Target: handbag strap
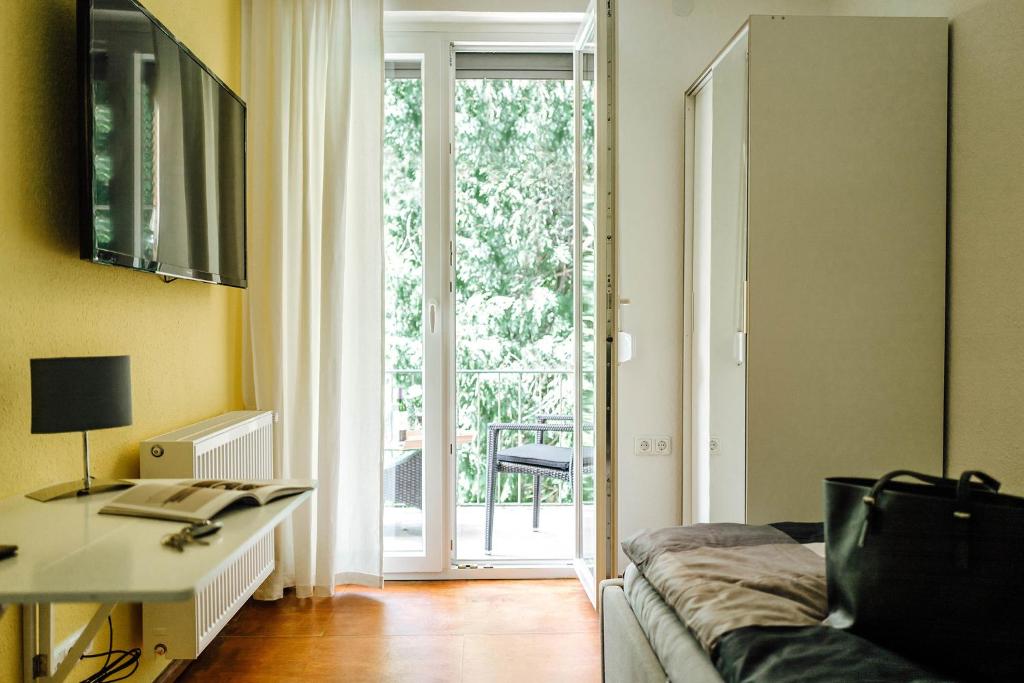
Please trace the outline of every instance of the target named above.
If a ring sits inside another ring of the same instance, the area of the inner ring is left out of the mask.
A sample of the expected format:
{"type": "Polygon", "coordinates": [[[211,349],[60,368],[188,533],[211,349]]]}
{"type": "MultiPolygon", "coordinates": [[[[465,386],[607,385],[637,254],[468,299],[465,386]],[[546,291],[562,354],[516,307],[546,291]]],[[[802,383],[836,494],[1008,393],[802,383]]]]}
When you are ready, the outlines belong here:
{"type": "Polygon", "coordinates": [[[865,513],[857,543],[858,547],[863,547],[871,527],[877,515],[877,502],[881,494],[891,481],[899,477],[913,477],[925,483],[940,487],[950,488],[955,486],[954,525],[954,556],[956,567],[961,570],[967,570],[969,566],[969,547],[971,511],[971,493],[979,489],[997,493],[1001,485],[999,481],[983,472],[976,470],[964,471],[957,481],[909,470],[895,470],[879,478],[862,500],[865,506],[865,513]],[[977,484],[972,481],[977,480],[977,484]]]}
{"type": "Polygon", "coordinates": [[[1001,486],[1000,482],[984,472],[976,470],[970,470],[962,473],[957,483],[957,512],[964,512],[969,519],[969,506],[971,491],[977,487],[971,485],[971,479],[977,479],[980,483],[982,488],[994,493],[998,492],[1001,486]]]}
{"type": "Polygon", "coordinates": [[[950,488],[959,484],[954,480],[909,470],[896,470],[888,473],[879,478],[862,500],[865,506],[865,513],[857,543],[858,547],[863,547],[870,529],[877,515],[876,504],[883,490],[888,486],[890,482],[899,477],[912,477],[922,482],[936,486],[950,488]]]}
{"type": "Polygon", "coordinates": [[[994,493],[998,492],[1001,485],[999,481],[983,472],[975,470],[970,470],[962,473],[957,483],[956,492],[956,501],[953,514],[955,522],[953,529],[955,542],[954,547],[955,566],[960,570],[965,570],[969,568],[971,506],[971,493],[979,487],[972,484],[972,479],[977,479],[980,483],[982,488],[994,493]]]}
{"type": "Polygon", "coordinates": [[[951,486],[957,483],[953,480],[909,470],[895,470],[884,475],[877,480],[863,500],[865,504],[873,506],[876,502],[879,495],[888,484],[897,477],[913,477],[925,483],[940,486],[951,486]]]}

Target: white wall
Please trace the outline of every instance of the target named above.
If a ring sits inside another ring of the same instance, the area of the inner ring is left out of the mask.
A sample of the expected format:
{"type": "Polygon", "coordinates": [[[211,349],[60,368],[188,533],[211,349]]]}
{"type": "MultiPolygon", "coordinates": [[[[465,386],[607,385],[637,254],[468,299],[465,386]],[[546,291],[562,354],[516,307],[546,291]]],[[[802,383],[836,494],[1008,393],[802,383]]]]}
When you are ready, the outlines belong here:
{"type": "MultiPolygon", "coordinates": [[[[619,0],[617,29],[618,85],[618,268],[620,297],[631,301],[621,316],[621,327],[635,336],[635,358],[619,367],[617,507],[619,540],[641,529],[680,523],[683,483],[682,461],[683,233],[683,111],[685,91],[751,14],[887,14],[943,16],[977,0],[619,0]],[[633,456],[633,438],[642,434],[672,434],[672,457],[633,456]]],[[[620,551],[618,570],[625,569],[625,558],[620,551]]]]}

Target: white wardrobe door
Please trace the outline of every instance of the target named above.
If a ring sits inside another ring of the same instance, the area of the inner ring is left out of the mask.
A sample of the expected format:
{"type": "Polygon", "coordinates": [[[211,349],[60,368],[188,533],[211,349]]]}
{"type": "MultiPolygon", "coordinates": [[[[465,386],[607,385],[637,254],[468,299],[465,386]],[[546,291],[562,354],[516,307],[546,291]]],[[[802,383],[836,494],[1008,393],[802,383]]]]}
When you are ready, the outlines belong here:
{"type": "Polygon", "coordinates": [[[947,21],[941,18],[813,17],[751,18],[749,74],[749,166],[748,521],[822,520],[822,478],[830,476],[876,477],[894,468],[939,473],[942,467],[946,239],[947,21]]]}

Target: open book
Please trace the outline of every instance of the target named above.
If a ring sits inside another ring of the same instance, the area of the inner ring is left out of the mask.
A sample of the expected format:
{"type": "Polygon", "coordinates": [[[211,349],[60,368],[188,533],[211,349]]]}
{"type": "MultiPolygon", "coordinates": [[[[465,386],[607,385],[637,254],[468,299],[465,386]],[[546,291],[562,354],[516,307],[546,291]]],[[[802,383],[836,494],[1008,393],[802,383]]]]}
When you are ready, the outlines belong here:
{"type": "Polygon", "coordinates": [[[146,517],[195,523],[203,523],[234,504],[264,505],[277,499],[315,489],[315,482],[307,481],[274,480],[256,481],[210,479],[187,479],[170,482],[166,481],[140,483],[124,492],[100,509],[100,513],[146,517]]]}

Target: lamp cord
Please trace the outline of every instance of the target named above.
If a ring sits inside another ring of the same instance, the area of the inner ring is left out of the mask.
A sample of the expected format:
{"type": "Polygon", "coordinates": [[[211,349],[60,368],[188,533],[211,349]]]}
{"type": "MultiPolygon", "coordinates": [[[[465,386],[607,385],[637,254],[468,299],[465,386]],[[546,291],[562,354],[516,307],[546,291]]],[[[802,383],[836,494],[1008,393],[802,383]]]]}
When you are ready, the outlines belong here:
{"type": "Polygon", "coordinates": [[[142,652],[140,648],[132,648],[128,650],[113,649],[113,631],[112,618],[108,615],[107,619],[108,625],[108,649],[104,652],[82,655],[81,660],[104,657],[103,666],[93,674],[84,679],[80,683],[111,683],[127,679],[137,672],[142,652]],[[131,667],[130,671],[116,678],[109,677],[119,673],[131,667]]]}

